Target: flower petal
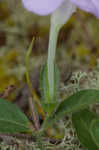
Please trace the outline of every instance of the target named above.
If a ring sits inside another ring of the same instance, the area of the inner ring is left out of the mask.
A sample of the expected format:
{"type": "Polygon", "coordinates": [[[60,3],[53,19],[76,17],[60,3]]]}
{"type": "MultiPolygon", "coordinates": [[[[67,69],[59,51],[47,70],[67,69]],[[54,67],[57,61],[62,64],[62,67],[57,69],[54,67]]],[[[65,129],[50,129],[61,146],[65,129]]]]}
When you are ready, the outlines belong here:
{"type": "Polygon", "coordinates": [[[96,15],[99,19],[99,0],[92,0],[92,1],[96,8],[97,12],[96,11],[96,15]]]}
{"type": "Polygon", "coordinates": [[[99,0],[69,0],[76,5],[76,6],[85,11],[92,13],[96,16],[99,17],[99,0]]]}
{"type": "Polygon", "coordinates": [[[64,25],[76,10],[76,6],[69,0],[65,0],[61,5],[61,6],[56,9],[56,11],[54,11],[54,12],[51,16],[51,21],[55,24],[61,27],[62,26],[64,25]]]}
{"type": "Polygon", "coordinates": [[[25,8],[30,11],[39,15],[47,15],[51,13],[57,9],[55,8],[58,8],[62,3],[63,2],[68,0],[22,0],[23,3],[25,8]]]}

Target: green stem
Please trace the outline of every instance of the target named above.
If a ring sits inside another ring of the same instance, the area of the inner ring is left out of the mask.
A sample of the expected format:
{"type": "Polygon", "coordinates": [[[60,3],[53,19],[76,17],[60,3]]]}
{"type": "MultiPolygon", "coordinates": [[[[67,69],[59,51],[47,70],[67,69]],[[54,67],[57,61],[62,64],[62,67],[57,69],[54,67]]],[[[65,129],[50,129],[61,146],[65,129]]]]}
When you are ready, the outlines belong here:
{"type": "Polygon", "coordinates": [[[57,41],[59,31],[59,27],[58,29],[55,24],[54,25],[53,21],[51,21],[50,33],[49,40],[48,55],[48,77],[49,87],[50,99],[53,100],[54,94],[54,72],[55,58],[56,49],[57,41]]]}

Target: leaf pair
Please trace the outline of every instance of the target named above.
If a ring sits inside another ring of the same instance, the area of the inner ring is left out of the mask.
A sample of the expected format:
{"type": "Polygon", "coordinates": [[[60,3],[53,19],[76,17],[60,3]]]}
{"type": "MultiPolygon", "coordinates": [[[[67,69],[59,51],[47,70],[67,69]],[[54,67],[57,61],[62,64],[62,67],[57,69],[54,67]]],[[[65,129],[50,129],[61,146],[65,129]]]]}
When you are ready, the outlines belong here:
{"type": "MultiPolygon", "coordinates": [[[[66,114],[71,113],[73,114],[73,123],[75,127],[79,138],[84,147],[87,147],[88,150],[98,150],[99,148],[99,120],[96,115],[89,111],[90,110],[84,109],[86,108],[91,104],[93,104],[99,101],[99,91],[90,89],[91,90],[84,90],[76,93],[66,99],[59,104],[57,109],[52,113],[46,118],[42,127],[42,130],[45,130],[50,127],[58,120],[63,118],[66,114]]],[[[30,126],[30,123],[26,116],[21,112],[17,106],[3,99],[0,99],[0,132],[3,133],[20,133],[25,132],[25,133],[29,132],[33,132],[33,131],[30,126]]],[[[46,82],[42,83],[45,84],[45,83],[46,82]]]]}
{"type": "Polygon", "coordinates": [[[90,104],[93,104],[99,101],[99,92],[98,90],[94,90],[90,89],[91,90],[84,90],[76,93],[66,99],[62,102],[60,104],[55,113],[50,116],[47,117],[44,123],[42,129],[43,127],[43,131],[44,130],[53,125],[57,120],[61,119],[66,115],[69,113],[72,113],[73,123],[76,129],[76,131],[78,135],[78,137],[83,146],[87,148],[89,150],[99,150],[99,120],[96,114],[95,114],[91,112],[87,109],[90,104]]]}
{"type": "MultiPolygon", "coordinates": [[[[73,123],[77,131],[79,139],[84,146],[85,148],[86,146],[88,150],[98,150],[99,148],[99,120],[96,115],[90,112],[86,109],[84,108],[88,107],[89,104],[92,104],[98,101],[99,99],[99,91],[97,90],[84,90],[74,94],[62,102],[60,104],[55,113],[48,117],[43,125],[43,129],[45,130],[56,122],[56,120],[60,119],[69,113],[73,113],[73,123]],[[80,113],[76,112],[79,111],[80,109],[80,113]],[[81,111],[81,108],[82,109],[84,110],[81,111]]],[[[3,99],[0,99],[0,132],[3,133],[10,133],[29,132],[33,132],[30,127],[30,123],[25,115],[21,112],[17,106],[3,99]]]]}

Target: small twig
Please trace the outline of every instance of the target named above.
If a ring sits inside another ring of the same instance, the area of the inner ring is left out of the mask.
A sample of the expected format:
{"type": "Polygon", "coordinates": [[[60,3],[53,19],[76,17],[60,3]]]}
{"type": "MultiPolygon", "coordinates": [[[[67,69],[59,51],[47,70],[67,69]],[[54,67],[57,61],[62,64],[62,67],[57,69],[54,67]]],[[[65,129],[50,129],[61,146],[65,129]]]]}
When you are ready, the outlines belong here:
{"type": "Polygon", "coordinates": [[[40,129],[40,127],[38,119],[36,115],[35,110],[33,103],[32,97],[29,97],[29,106],[32,114],[32,118],[34,122],[35,129],[38,130],[40,129]]]}
{"type": "Polygon", "coordinates": [[[8,97],[15,89],[14,85],[9,85],[7,88],[6,87],[2,93],[0,93],[0,98],[8,98],[8,97]]]}

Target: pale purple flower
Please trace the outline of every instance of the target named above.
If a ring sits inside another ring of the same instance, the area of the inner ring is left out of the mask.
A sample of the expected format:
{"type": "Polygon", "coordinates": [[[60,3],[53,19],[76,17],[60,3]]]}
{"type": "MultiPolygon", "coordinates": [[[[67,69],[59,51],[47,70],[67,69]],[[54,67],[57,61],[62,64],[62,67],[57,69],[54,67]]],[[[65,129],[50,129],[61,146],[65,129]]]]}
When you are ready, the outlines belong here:
{"type": "Polygon", "coordinates": [[[99,18],[99,0],[69,0],[76,5],[76,6],[85,11],[89,12],[93,14],[97,17],[99,18]]]}
{"type": "Polygon", "coordinates": [[[78,7],[83,10],[89,12],[93,14],[99,18],[99,0],[26,0],[22,0],[25,8],[27,8],[27,10],[28,10],[35,13],[39,15],[47,15],[53,13],[57,8],[61,6],[64,2],[65,1],[65,3],[69,1],[70,1],[71,4],[76,6],[77,7],[78,7]]]}
{"type": "Polygon", "coordinates": [[[25,8],[30,11],[39,15],[47,15],[51,14],[51,21],[50,34],[49,38],[48,55],[48,62],[47,60],[48,66],[48,78],[49,86],[50,100],[53,100],[54,96],[54,68],[55,56],[57,40],[58,34],[60,29],[68,20],[75,11],[77,7],[85,11],[89,12],[93,14],[97,17],[99,18],[99,0],[22,0],[23,3],[25,8]]]}

